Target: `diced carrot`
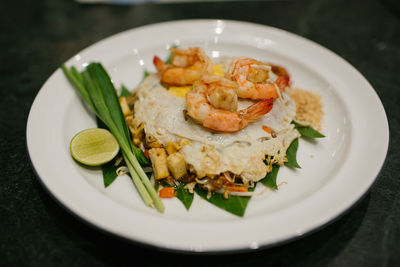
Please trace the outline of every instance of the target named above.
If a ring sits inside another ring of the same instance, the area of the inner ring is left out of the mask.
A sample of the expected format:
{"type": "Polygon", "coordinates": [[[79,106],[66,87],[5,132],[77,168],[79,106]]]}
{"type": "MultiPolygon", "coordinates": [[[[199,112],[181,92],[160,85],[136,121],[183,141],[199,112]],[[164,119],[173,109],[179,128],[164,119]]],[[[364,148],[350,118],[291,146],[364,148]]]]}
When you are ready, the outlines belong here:
{"type": "Polygon", "coordinates": [[[147,159],[150,159],[149,152],[149,151],[150,150],[146,149],[145,148],[144,155],[147,159]]]}
{"type": "Polygon", "coordinates": [[[268,127],[264,125],[262,125],[262,129],[266,132],[270,134],[271,134],[271,132],[272,130],[268,127]]]}
{"type": "Polygon", "coordinates": [[[243,186],[229,186],[225,188],[228,189],[226,190],[233,192],[248,192],[248,188],[243,186]]]}
{"type": "Polygon", "coordinates": [[[175,188],[173,187],[166,187],[162,188],[159,192],[159,197],[162,198],[171,198],[176,196],[175,188]]]}

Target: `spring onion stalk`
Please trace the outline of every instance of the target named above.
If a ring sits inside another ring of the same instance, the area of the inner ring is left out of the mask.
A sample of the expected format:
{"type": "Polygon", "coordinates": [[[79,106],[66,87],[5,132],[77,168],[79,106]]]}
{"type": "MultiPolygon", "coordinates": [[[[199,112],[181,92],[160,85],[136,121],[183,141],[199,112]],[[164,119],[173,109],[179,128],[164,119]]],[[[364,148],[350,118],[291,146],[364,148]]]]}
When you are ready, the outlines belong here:
{"type": "Polygon", "coordinates": [[[81,95],[85,101],[105,124],[109,129],[119,143],[123,156],[135,185],[146,205],[154,207],[160,212],[164,212],[164,206],[156,191],[141,166],[137,158],[139,148],[135,147],[131,140],[129,130],[126,124],[118,99],[115,88],[112,83],[110,78],[105,70],[100,63],[92,63],[87,66],[85,70],[81,73],[74,67],[68,68],[64,65],[60,66],[70,82],[81,95]]]}

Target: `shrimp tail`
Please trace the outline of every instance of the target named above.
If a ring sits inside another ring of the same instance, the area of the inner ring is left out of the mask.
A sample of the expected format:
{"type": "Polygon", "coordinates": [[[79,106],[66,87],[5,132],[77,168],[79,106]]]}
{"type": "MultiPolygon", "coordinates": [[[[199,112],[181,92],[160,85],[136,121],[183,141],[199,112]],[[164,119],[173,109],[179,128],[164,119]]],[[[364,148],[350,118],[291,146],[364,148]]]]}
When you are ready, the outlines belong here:
{"type": "Polygon", "coordinates": [[[159,73],[160,73],[164,72],[167,68],[167,64],[161,59],[157,56],[154,56],[153,61],[153,63],[159,73]]]}
{"type": "Polygon", "coordinates": [[[274,99],[272,98],[268,98],[270,99],[261,100],[245,109],[239,111],[239,116],[242,120],[243,128],[246,127],[249,123],[254,122],[259,118],[268,113],[273,107],[274,99]]]}
{"type": "Polygon", "coordinates": [[[276,74],[277,76],[288,75],[288,71],[283,67],[278,65],[270,64],[270,65],[272,68],[272,72],[276,74]]]}
{"type": "Polygon", "coordinates": [[[279,87],[280,88],[284,88],[289,86],[290,84],[290,76],[288,74],[284,74],[280,76],[279,76],[276,82],[276,83],[279,87]]]}

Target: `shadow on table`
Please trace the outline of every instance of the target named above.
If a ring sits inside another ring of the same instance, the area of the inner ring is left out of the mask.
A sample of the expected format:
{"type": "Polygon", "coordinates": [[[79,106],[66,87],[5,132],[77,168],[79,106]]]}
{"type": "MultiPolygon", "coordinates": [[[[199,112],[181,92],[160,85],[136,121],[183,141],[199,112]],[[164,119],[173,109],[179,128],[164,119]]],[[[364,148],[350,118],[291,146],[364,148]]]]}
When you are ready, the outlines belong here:
{"type": "Polygon", "coordinates": [[[310,264],[318,266],[324,265],[333,260],[346,246],[359,229],[369,205],[370,195],[365,196],[352,210],[333,223],[318,231],[300,239],[280,246],[258,250],[258,251],[225,255],[194,255],[168,252],[150,248],[119,239],[97,230],[73,216],[53,200],[37,182],[41,198],[50,216],[54,216],[57,225],[60,229],[74,244],[78,250],[84,250],[86,254],[94,258],[97,263],[101,261],[106,266],[131,266],[136,264],[156,266],[185,266],[193,264],[212,266],[231,266],[261,264],[265,266],[293,266],[309,266],[310,264]],[[143,264],[138,263],[144,260],[143,264]]]}

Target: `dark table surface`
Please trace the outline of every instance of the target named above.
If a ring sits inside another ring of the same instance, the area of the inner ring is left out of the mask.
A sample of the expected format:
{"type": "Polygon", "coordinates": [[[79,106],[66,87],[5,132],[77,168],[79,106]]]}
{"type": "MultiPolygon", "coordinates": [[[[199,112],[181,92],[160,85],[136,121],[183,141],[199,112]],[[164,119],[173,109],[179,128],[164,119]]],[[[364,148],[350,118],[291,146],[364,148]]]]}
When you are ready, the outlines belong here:
{"type": "Polygon", "coordinates": [[[0,125],[1,129],[0,148],[1,179],[0,184],[0,266],[103,266],[136,265],[143,259],[147,265],[162,266],[190,265],[194,263],[218,266],[310,266],[394,266],[400,263],[400,178],[399,174],[400,158],[400,107],[400,6],[397,0],[337,1],[257,1],[181,4],[148,4],[133,6],[81,5],[71,0],[2,1],[0,11],[0,125]],[[200,256],[174,254],[127,243],[95,230],[70,214],[53,200],[41,186],[32,170],[26,148],[26,124],[30,107],[38,91],[49,76],[65,61],[84,48],[106,37],[124,30],[151,23],[191,18],[214,18],[250,21],[283,29],[310,39],[326,47],[346,59],[362,73],[375,89],[385,107],[390,127],[390,146],[385,164],[373,188],[357,205],[339,219],[326,227],[299,240],[277,247],[243,254],[200,256]]]}

